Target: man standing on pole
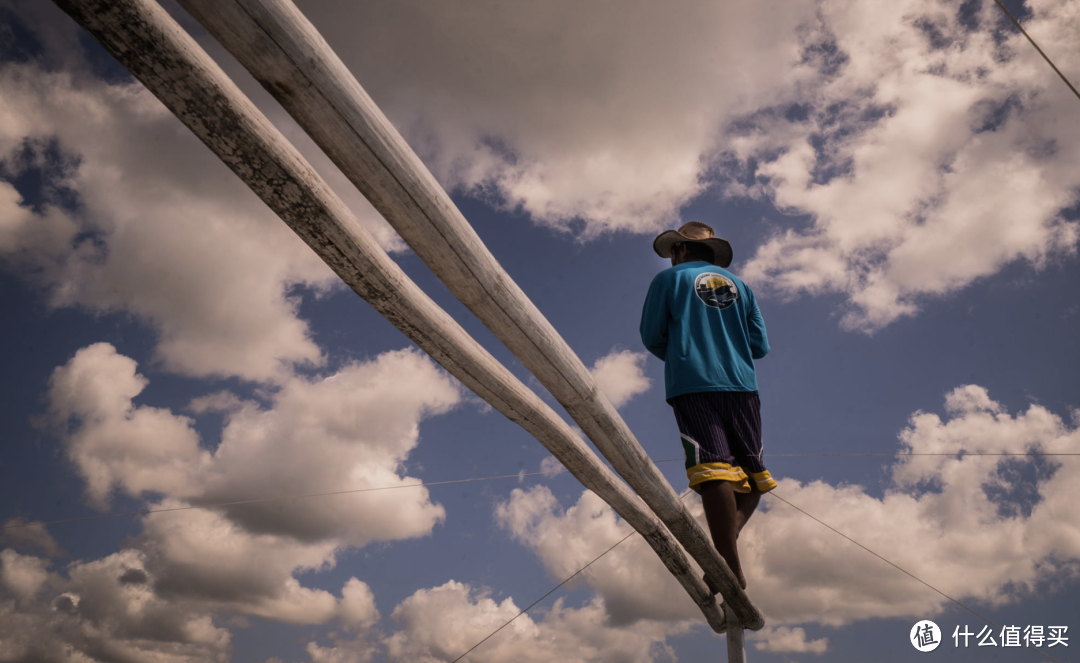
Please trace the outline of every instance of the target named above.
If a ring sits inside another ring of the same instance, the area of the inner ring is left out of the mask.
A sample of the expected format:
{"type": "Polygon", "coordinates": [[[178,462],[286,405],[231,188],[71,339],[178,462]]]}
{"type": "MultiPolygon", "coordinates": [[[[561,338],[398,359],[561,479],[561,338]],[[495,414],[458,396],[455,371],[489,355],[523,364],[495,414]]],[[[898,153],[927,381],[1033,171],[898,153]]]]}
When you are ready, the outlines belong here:
{"type": "Polygon", "coordinates": [[[673,408],[685,453],[689,486],[700,494],[714,545],[745,590],[746,584],[735,539],[759,503],[761,494],[777,486],[762,462],[760,407],[754,362],[770,351],[764,323],[752,289],[725,269],[732,261],[732,248],[726,240],[714,236],[712,227],[692,220],[677,230],[664,231],[654,240],[653,248],[660,257],[671,259],[672,266],[654,277],[645,302],[639,331],[646,349],[665,362],[666,399],[673,408]]]}

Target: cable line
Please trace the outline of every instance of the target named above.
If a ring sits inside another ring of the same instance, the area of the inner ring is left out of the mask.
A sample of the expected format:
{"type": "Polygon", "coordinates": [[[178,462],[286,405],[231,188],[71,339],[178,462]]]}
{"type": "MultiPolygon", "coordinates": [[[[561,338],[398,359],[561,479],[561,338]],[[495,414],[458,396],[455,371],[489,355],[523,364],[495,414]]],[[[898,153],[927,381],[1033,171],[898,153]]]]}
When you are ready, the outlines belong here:
{"type": "Polygon", "coordinates": [[[1009,11],[1000,0],[995,0],[996,3],[1017,28],[1027,39],[1043,58],[1053,69],[1075,95],[1080,99],[1080,93],[1042,50],[1009,11]]]}
{"type": "MultiPolygon", "coordinates": [[[[575,577],[580,574],[597,561],[638,532],[633,530],[575,572],[566,578],[542,596],[534,601],[512,618],[504,623],[488,635],[465,652],[457,657],[452,663],[456,663],[466,656],[478,647],[540,602],[575,577]]],[[[679,497],[682,499],[691,492],[690,488],[679,497]]],[[[654,461],[657,462],[667,462],[665,461],[654,461]]]]}
{"type": "MultiPolygon", "coordinates": [[[[41,521],[0,526],[0,531],[12,529],[170,512],[318,497],[398,489],[455,484],[480,481],[558,474],[565,472],[565,467],[551,470],[472,478],[365,488],[287,496],[272,497],[207,504],[136,511],[51,521],[41,521]]],[[[890,457],[913,456],[1078,456],[1080,453],[1002,452],[900,452],[896,453],[815,453],[793,454],[764,454],[773,457],[890,457]]],[[[889,560],[783,498],[774,490],[767,493],[926,586],[957,605],[997,628],[1002,628],[994,622],[889,560]]],[[[635,534],[631,532],[533,602],[453,661],[459,661],[511,623],[635,534]]],[[[655,460],[659,463],[685,461],[684,457],[655,460]]],[[[1050,660],[1060,663],[1044,651],[1031,647],[1050,660]]],[[[692,491],[688,490],[680,498],[684,498],[692,491]]]]}
{"type": "MultiPolygon", "coordinates": [[[[885,562],[996,628],[1001,629],[1000,625],[977,612],[886,558],[872,550],[780,496],[775,490],[766,493],[779,500],[852,543],[885,562]]],[[[570,581],[635,534],[637,531],[632,531],[603,552],[534,601],[512,618],[504,623],[483,639],[455,659],[452,663],[457,663],[466,656],[540,602],[570,581]]],[[[1062,663],[1037,647],[1029,647],[1055,663],[1062,663]]],[[[689,489],[681,495],[680,500],[690,493],[689,489]]],[[[661,462],[684,459],[669,459],[661,462]]]]}
{"type": "Polygon", "coordinates": [[[569,576],[561,582],[521,611],[516,615],[455,659],[452,663],[456,663],[466,656],[530,609],[546,598],[589,567],[616,547],[637,533],[636,529],[632,531],[577,571],[573,574],[569,576]]]}
{"type": "MultiPolygon", "coordinates": [[[[1038,451],[1015,452],[1011,451],[919,451],[905,452],[901,451],[894,454],[765,454],[766,457],[777,458],[804,458],[812,456],[890,456],[895,458],[905,456],[1080,456],[1080,452],[1052,452],[1048,455],[1038,451]]],[[[657,460],[658,463],[667,461],[657,460]]]]}
{"type": "Polygon", "coordinates": [[[268,502],[358,493],[407,488],[453,484],[479,481],[561,473],[566,470],[560,469],[528,473],[441,481],[355,489],[287,496],[282,496],[187,506],[145,510],[51,521],[40,521],[0,526],[1,530],[105,519],[179,511],[268,502]]]}
{"type": "MultiPolygon", "coordinates": [[[[143,510],[49,521],[38,521],[0,526],[0,530],[15,529],[37,526],[42,526],[170,512],[279,501],[417,487],[421,487],[531,476],[559,474],[567,470],[560,468],[554,470],[432,482],[425,482],[392,486],[375,487],[286,496],[280,496],[225,502],[143,510]]],[[[942,452],[938,453],[814,453],[792,454],[763,454],[767,457],[877,457],[926,456],[1080,456],[1080,453],[994,452],[942,452]]],[[[686,458],[670,458],[653,461],[657,463],[682,462],[686,458]]]]}
{"type": "MultiPolygon", "coordinates": [[[[896,564],[845,534],[783,498],[774,490],[766,494],[779,500],[852,543],[878,558],[944,597],[964,609],[993,626],[1000,629],[1001,626],[972,609],[896,564]]],[[[1061,663],[1037,647],[1030,647],[1055,663],[1061,663]]]]}

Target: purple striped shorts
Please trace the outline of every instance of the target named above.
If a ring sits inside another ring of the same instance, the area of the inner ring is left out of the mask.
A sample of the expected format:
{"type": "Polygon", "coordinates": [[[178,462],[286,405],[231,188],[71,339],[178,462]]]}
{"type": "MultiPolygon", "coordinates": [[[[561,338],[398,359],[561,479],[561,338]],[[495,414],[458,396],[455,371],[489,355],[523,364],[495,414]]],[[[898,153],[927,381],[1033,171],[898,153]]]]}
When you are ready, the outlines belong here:
{"type": "Polygon", "coordinates": [[[685,394],[671,399],[686,458],[686,468],[690,487],[699,493],[701,483],[716,480],[732,481],[735,492],[746,493],[751,491],[750,480],[762,492],[767,492],[777,485],[762,462],[760,400],[757,392],[713,391],[685,394]]]}

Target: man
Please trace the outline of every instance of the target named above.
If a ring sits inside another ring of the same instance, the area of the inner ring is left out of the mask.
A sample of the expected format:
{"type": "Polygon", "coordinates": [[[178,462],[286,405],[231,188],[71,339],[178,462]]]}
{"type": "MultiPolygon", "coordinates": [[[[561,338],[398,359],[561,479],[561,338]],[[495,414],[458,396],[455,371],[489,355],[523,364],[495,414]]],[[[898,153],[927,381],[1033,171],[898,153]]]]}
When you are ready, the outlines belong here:
{"type": "Polygon", "coordinates": [[[689,486],[700,494],[714,544],[745,590],[746,584],[736,545],[737,536],[756,508],[762,494],[777,486],[762,462],[761,427],[754,360],[765,356],[769,349],[764,323],[752,289],[727,270],[733,256],[729,242],[715,236],[711,226],[693,221],[658,235],[652,246],[659,256],[671,259],[672,267],[659,273],[652,281],[644,306],[640,328],[642,340],[648,350],[665,362],[666,397],[674,412],[685,452],[689,486]]]}

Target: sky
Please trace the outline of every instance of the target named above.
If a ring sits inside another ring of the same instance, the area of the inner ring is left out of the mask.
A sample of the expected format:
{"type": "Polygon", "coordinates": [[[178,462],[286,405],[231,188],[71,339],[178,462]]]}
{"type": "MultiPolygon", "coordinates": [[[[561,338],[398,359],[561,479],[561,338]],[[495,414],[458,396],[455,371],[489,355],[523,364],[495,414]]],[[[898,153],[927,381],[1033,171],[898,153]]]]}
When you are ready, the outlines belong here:
{"type": "MultiPolygon", "coordinates": [[[[735,247],[732,269],[756,291],[773,351],[757,362],[767,466],[779,483],[739,538],[751,596],[768,625],[746,636],[753,661],[1072,661],[1080,640],[1035,650],[1004,645],[1015,629],[1080,629],[1080,460],[1069,456],[1005,456],[1001,453],[1080,454],[1080,102],[990,1],[763,0],[757,3],[552,1],[541,3],[301,0],[298,4],[452,197],[492,253],[577,353],[676,491],[686,486],[674,417],[663,396],[663,364],[643,351],[637,331],[646,288],[667,264],[650,250],[654,235],[691,219],[709,223],[735,247]],[[942,644],[928,655],[911,647],[909,629],[924,618],[939,624],[942,644]]],[[[451,661],[632,531],[539,444],[468,391],[353,293],[167,110],[58,8],[41,0],[0,0],[0,562],[0,661],[346,663],[451,661]],[[298,495],[374,488],[379,490],[293,499],[298,495]]],[[[646,544],[632,536],[468,655],[466,661],[650,662],[724,659],[725,646],[646,544]]],[[[565,416],[550,395],[447,290],[267,93],[178,6],[163,5],[302,153],[413,280],[501,362],[565,416]]],[[[1080,82],[1080,2],[1035,0],[1006,3],[1066,76],[1080,82]]]]}

